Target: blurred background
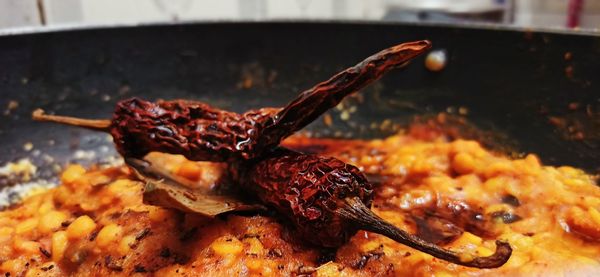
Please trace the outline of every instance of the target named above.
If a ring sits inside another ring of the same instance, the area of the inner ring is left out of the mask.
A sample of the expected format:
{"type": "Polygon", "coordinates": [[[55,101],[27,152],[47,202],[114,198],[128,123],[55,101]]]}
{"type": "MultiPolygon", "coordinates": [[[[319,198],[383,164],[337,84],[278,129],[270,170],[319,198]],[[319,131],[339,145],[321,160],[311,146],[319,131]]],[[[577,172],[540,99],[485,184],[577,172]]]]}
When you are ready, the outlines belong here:
{"type": "Polygon", "coordinates": [[[403,22],[448,22],[469,23],[480,22],[536,28],[598,30],[600,26],[600,1],[596,0],[422,0],[418,1],[410,0],[176,0],[0,0],[0,29],[13,28],[22,28],[69,25],[92,25],[137,24],[162,22],[234,20],[255,20],[259,21],[276,20],[361,20],[403,22]]]}

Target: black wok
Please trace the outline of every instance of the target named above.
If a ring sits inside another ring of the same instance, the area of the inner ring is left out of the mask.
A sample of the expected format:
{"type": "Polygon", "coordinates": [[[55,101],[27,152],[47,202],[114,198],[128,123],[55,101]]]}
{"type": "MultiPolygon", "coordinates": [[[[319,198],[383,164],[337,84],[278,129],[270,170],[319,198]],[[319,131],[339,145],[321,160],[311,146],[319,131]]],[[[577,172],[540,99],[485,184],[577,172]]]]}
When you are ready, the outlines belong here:
{"type": "Polygon", "coordinates": [[[34,122],[30,119],[31,111],[37,107],[59,114],[91,118],[108,118],[118,99],[135,96],[153,99],[191,98],[239,112],[262,106],[281,106],[298,93],[340,70],[385,47],[411,40],[430,39],[436,49],[445,49],[450,60],[442,72],[434,73],[425,69],[422,56],[405,69],[393,71],[376,84],[361,92],[365,100],[347,122],[339,119],[339,111],[334,111],[335,124],[329,128],[319,120],[307,128],[324,136],[380,137],[388,134],[369,128],[370,123],[390,119],[394,122],[408,123],[414,116],[467,108],[469,122],[481,130],[496,134],[483,140],[490,145],[507,143],[516,152],[537,153],[546,164],[577,166],[596,174],[600,169],[600,37],[592,34],[570,34],[490,28],[469,28],[454,26],[351,23],[204,23],[194,24],[84,29],[0,35],[0,118],[0,164],[28,157],[41,168],[38,178],[50,178],[56,174],[50,165],[71,162],[102,162],[115,154],[110,139],[104,134],[53,124],[34,122]],[[91,150],[74,156],[76,150],[91,150]],[[32,143],[33,149],[23,146],[32,143]]]}

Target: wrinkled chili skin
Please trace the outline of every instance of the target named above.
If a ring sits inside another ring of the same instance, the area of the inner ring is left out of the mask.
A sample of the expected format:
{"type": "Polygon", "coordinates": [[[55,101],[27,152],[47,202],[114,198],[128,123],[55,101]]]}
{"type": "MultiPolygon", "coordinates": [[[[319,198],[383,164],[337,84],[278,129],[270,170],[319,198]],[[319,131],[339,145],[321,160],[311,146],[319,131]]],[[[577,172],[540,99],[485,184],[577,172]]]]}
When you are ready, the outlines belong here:
{"type": "Polygon", "coordinates": [[[328,110],[338,105],[347,96],[362,89],[380,78],[393,69],[400,67],[421,54],[431,47],[431,43],[425,40],[400,44],[385,49],[368,57],[359,63],[340,72],[326,80],[303,92],[277,113],[271,124],[266,124],[262,133],[265,138],[261,143],[269,144],[266,148],[274,149],[283,139],[289,136],[311,123],[328,110]]]}
{"type": "Polygon", "coordinates": [[[406,63],[431,47],[430,41],[416,41],[393,46],[377,53],[335,75],[331,78],[303,92],[283,108],[266,108],[254,110],[241,114],[216,108],[202,102],[181,100],[150,102],[136,98],[119,101],[113,115],[110,130],[119,153],[125,157],[141,158],[146,154],[153,151],[184,155],[188,160],[221,162],[237,159],[249,160],[259,157],[278,146],[281,141],[312,122],[325,112],[338,104],[347,96],[361,89],[380,78],[389,71],[406,63]]]}
{"type": "Polygon", "coordinates": [[[257,143],[263,125],[270,121],[278,109],[266,108],[249,111],[243,114],[236,113],[219,109],[202,102],[181,100],[149,102],[138,98],[132,98],[118,102],[114,113],[110,131],[119,153],[125,157],[141,158],[148,153],[153,151],[184,155],[188,160],[221,162],[233,159],[250,159],[261,155],[264,149],[259,149],[257,143]]]}
{"type": "Polygon", "coordinates": [[[278,149],[265,158],[255,161],[247,161],[230,166],[231,174],[243,188],[254,193],[262,202],[274,208],[281,214],[287,217],[296,228],[300,236],[305,240],[317,246],[330,247],[339,247],[348,241],[359,229],[354,223],[339,216],[333,211],[341,207],[341,203],[345,197],[357,196],[369,208],[373,200],[373,190],[371,185],[357,167],[345,163],[335,158],[304,154],[285,149],[278,149]]]}
{"type": "Polygon", "coordinates": [[[264,203],[273,207],[290,220],[297,229],[300,236],[313,244],[326,247],[337,247],[342,245],[360,229],[351,222],[343,219],[333,212],[340,205],[339,201],[346,197],[357,196],[370,208],[373,197],[372,186],[358,168],[336,159],[304,154],[281,148],[275,150],[260,148],[259,135],[265,123],[269,122],[279,110],[273,109],[262,109],[241,114],[220,110],[203,103],[183,100],[150,102],[134,98],[118,102],[111,126],[111,132],[118,150],[125,157],[142,157],[152,151],[180,154],[191,160],[197,160],[221,162],[226,161],[231,162],[230,170],[236,181],[246,190],[252,192],[264,203]]]}

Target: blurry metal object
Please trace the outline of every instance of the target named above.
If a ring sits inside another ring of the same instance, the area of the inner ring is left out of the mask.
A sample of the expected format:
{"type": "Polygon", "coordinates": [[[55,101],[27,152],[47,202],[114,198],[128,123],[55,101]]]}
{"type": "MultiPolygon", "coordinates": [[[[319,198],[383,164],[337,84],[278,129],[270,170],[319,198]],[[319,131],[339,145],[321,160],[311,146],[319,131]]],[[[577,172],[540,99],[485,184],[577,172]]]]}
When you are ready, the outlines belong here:
{"type": "Polygon", "coordinates": [[[398,8],[407,10],[430,11],[434,11],[450,13],[479,13],[504,10],[507,1],[503,0],[423,0],[419,1],[409,0],[386,0],[387,7],[398,8]]]}
{"type": "Polygon", "coordinates": [[[388,12],[385,19],[393,21],[395,17],[398,21],[423,21],[446,22],[481,21],[500,23],[512,23],[513,0],[425,0],[421,1],[399,0],[386,0],[385,4],[388,12]]]}

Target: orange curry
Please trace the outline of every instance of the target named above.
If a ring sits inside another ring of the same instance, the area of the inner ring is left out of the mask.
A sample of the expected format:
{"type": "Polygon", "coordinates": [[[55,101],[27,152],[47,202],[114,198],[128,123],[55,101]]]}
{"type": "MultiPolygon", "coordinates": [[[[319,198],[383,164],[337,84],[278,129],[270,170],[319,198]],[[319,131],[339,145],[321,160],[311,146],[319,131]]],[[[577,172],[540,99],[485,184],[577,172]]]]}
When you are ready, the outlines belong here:
{"type": "MultiPolygon", "coordinates": [[[[130,178],[131,171],[125,166],[86,169],[78,165],[70,165],[62,174],[60,186],[32,193],[19,204],[0,212],[0,272],[8,276],[105,276],[109,275],[208,276],[282,276],[303,275],[326,276],[498,276],[600,275],[600,191],[595,178],[576,168],[543,166],[535,155],[530,154],[521,159],[514,159],[486,150],[476,141],[459,140],[449,141],[443,136],[424,135],[418,131],[405,135],[395,135],[384,139],[367,141],[316,139],[293,136],[283,144],[288,147],[335,157],[360,168],[376,186],[376,197],[372,209],[385,220],[446,248],[483,256],[491,255],[495,248],[494,239],[508,240],[514,250],[510,260],[502,267],[495,269],[469,268],[447,263],[378,235],[360,230],[346,245],[333,252],[315,248],[298,239],[282,219],[269,212],[223,215],[213,219],[142,204],[142,184],[130,178]]],[[[222,164],[188,161],[180,156],[151,153],[148,159],[174,173],[196,182],[197,186],[213,186],[225,172],[222,164]]]]}

